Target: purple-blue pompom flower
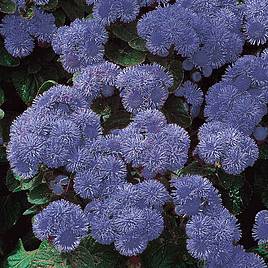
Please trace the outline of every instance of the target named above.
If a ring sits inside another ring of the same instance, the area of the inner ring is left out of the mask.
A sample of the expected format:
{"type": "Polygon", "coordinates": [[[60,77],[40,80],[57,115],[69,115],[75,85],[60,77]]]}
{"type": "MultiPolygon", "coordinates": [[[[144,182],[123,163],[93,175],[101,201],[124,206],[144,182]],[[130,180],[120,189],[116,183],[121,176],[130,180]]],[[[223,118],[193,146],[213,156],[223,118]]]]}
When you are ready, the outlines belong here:
{"type": "Polygon", "coordinates": [[[198,214],[200,211],[204,211],[210,207],[218,206],[221,204],[221,200],[219,196],[218,192],[213,186],[207,178],[204,178],[198,175],[190,175],[176,178],[171,180],[171,186],[175,188],[172,192],[173,199],[175,206],[175,210],[178,215],[185,215],[190,216],[198,214]]]}
{"type": "Polygon", "coordinates": [[[107,40],[107,33],[104,27],[95,20],[77,19],[71,23],[70,26],[64,26],[59,28],[53,38],[52,42],[52,46],[55,52],[60,55],[61,63],[62,61],[63,66],[68,72],[73,73],[82,69],[90,65],[103,61],[104,45],[107,40]]]}
{"type": "Polygon", "coordinates": [[[253,139],[245,135],[236,129],[226,124],[216,121],[204,124],[199,130],[199,143],[196,149],[196,152],[201,159],[207,163],[212,164],[220,164],[224,171],[230,174],[239,174],[245,170],[248,167],[253,165],[257,159],[259,154],[257,146],[253,139]]]}
{"type": "Polygon", "coordinates": [[[45,240],[49,239],[59,251],[64,252],[68,252],[77,248],[82,238],[87,237],[88,227],[88,221],[82,210],[79,206],[69,202],[65,200],[59,200],[51,203],[41,212],[35,216],[33,226],[33,231],[36,237],[41,240],[45,240]]]}
{"type": "Polygon", "coordinates": [[[258,212],[255,218],[255,223],[253,229],[253,237],[257,240],[259,244],[264,243],[268,243],[268,210],[263,210],[259,212],[258,212]]]}
{"type": "Polygon", "coordinates": [[[152,109],[158,109],[162,107],[168,97],[168,89],[173,85],[173,79],[171,75],[167,71],[165,68],[158,64],[154,64],[150,65],[140,65],[124,69],[121,73],[117,76],[116,85],[120,90],[120,95],[122,99],[123,104],[126,110],[132,113],[136,114],[137,112],[151,108],[152,109]]]}

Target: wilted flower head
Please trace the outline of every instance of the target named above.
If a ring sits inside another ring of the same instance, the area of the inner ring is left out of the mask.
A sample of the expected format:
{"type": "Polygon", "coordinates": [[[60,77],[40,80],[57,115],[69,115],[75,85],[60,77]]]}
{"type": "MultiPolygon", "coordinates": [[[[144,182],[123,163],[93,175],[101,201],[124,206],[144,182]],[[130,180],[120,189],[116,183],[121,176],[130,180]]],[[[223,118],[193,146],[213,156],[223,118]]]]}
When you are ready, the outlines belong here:
{"type": "Polygon", "coordinates": [[[66,252],[73,250],[77,248],[82,238],[86,237],[88,230],[88,221],[82,210],[79,206],[64,200],[59,200],[51,203],[41,212],[35,216],[33,226],[33,231],[36,237],[41,240],[45,240],[50,239],[54,245],[59,251],[66,252]]]}

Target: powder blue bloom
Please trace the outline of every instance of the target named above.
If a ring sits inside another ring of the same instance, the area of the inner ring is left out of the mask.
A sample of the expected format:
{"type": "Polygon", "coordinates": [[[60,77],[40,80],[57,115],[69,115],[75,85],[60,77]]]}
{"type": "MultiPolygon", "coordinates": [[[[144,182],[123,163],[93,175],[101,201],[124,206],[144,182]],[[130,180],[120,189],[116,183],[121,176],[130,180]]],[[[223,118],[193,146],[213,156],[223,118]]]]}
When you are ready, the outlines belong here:
{"type": "Polygon", "coordinates": [[[69,72],[73,73],[82,69],[90,65],[98,63],[103,61],[104,45],[108,39],[106,30],[103,26],[99,24],[96,20],[77,19],[71,23],[70,26],[65,26],[58,28],[57,32],[54,36],[52,42],[52,46],[54,50],[57,54],[60,54],[60,58],[64,68],[69,72]]]}
{"type": "Polygon", "coordinates": [[[263,127],[259,126],[257,127],[256,127],[253,134],[254,138],[258,141],[263,141],[267,138],[268,134],[268,129],[267,127],[263,127]]]}
{"type": "Polygon", "coordinates": [[[165,68],[158,64],[154,64],[150,65],[140,65],[126,68],[117,76],[116,85],[120,90],[120,94],[124,108],[128,111],[135,114],[140,111],[148,109],[157,109],[162,107],[168,97],[168,89],[173,85],[173,79],[171,75],[167,71],[165,68]]]}
{"type": "Polygon", "coordinates": [[[178,215],[186,215],[190,216],[198,214],[201,210],[203,212],[209,207],[220,206],[221,202],[218,191],[216,190],[207,178],[204,178],[198,175],[191,175],[187,176],[183,176],[171,180],[171,186],[175,188],[172,192],[173,199],[175,206],[175,210],[178,215]]]}
{"type": "Polygon", "coordinates": [[[199,143],[196,149],[196,152],[201,159],[207,163],[212,164],[220,164],[224,171],[230,174],[239,174],[245,170],[248,166],[253,166],[259,155],[257,146],[253,139],[245,135],[236,129],[226,124],[215,121],[208,123],[204,124],[199,130],[199,143]]]}
{"type": "Polygon", "coordinates": [[[87,219],[82,210],[79,206],[69,202],[65,200],[59,200],[51,203],[41,212],[34,217],[33,230],[34,233],[37,238],[43,241],[49,239],[58,250],[62,252],[68,252],[77,248],[82,238],[86,237],[88,230],[88,223],[87,219]]]}
{"type": "Polygon", "coordinates": [[[120,71],[119,67],[113,63],[107,62],[97,64],[87,67],[83,69],[75,76],[74,81],[74,87],[86,97],[90,104],[93,100],[102,95],[106,97],[107,96],[113,95],[115,83],[116,78],[120,71]]]}
{"type": "Polygon", "coordinates": [[[267,210],[263,210],[259,212],[258,212],[255,218],[255,223],[253,229],[253,237],[257,240],[259,244],[266,243],[268,243],[268,212],[267,210]]]}

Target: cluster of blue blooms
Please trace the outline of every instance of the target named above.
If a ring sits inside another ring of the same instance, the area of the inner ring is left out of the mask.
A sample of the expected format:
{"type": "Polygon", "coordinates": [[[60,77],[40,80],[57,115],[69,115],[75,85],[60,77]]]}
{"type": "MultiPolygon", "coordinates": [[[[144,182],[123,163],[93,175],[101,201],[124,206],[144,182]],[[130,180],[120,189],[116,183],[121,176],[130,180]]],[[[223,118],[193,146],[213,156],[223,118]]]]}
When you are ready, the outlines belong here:
{"type": "Polygon", "coordinates": [[[244,28],[246,35],[247,40],[252,44],[254,45],[258,45],[266,43],[268,39],[268,6],[266,2],[261,0],[246,0],[245,3],[243,11],[244,13],[246,22],[244,28]]]}
{"type": "Polygon", "coordinates": [[[21,17],[18,13],[11,15],[7,15],[3,18],[2,23],[0,26],[0,32],[5,39],[5,47],[10,54],[16,57],[24,57],[30,55],[34,48],[34,42],[35,38],[39,42],[51,42],[52,36],[56,30],[55,19],[53,15],[45,12],[39,8],[35,8],[32,18],[28,19],[21,17]]]}
{"type": "Polygon", "coordinates": [[[158,64],[154,64],[150,65],[140,65],[132,67],[127,68],[120,72],[116,80],[116,85],[120,90],[120,94],[124,108],[128,111],[132,113],[136,113],[142,110],[151,109],[160,109],[163,105],[168,97],[169,93],[168,89],[173,85],[173,79],[171,75],[165,69],[165,68],[158,64]]]}
{"type": "Polygon", "coordinates": [[[52,46],[55,52],[60,55],[60,58],[63,66],[68,72],[73,73],[82,69],[90,65],[103,61],[104,45],[107,41],[108,37],[107,33],[104,27],[97,20],[93,19],[77,19],[68,26],[64,26],[59,28],[53,38],[52,42],[52,46]]]}
{"type": "Polygon", "coordinates": [[[168,2],[168,0],[87,0],[87,3],[90,5],[94,4],[93,11],[94,18],[95,18],[103,24],[108,25],[116,21],[120,21],[126,23],[130,22],[135,20],[139,13],[141,7],[149,6],[153,4],[164,3],[168,2]]]}
{"type": "Polygon", "coordinates": [[[217,267],[221,268],[226,267],[234,268],[239,267],[255,267],[257,268],[266,267],[264,261],[256,255],[251,253],[245,253],[242,247],[234,245],[241,237],[239,226],[235,217],[230,214],[221,204],[221,199],[217,191],[207,179],[197,175],[189,175],[173,179],[171,184],[174,188],[172,195],[176,208],[175,210],[178,215],[186,215],[191,217],[186,226],[186,233],[188,237],[187,242],[187,248],[190,254],[194,257],[207,262],[207,267],[217,267]]]}
{"type": "Polygon", "coordinates": [[[268,243],[268,210],[263,210],[259,212],[258,212],[255,218],[255,223],[253,229],[253,234],[254,238],[258,241],[259,244],[266,243],[268,243]]]}
{"type": "Polygon", "coordinates": [[[91,234],[100,244],[109,244],[114,243],[115,247],[122,255],[131,256],[140,254],[146,249],[148,242],[159,237],[164,228],[164,221],[161,214],[163,205],[169,200],[169,195],[166,189],[161,183],[154,180],[149,180],[136,184],[135,185],[128,183],[123,184],[114,189],[114,191],[109,197],[96,200],[94,200],[87,205],[85,209],[85,213],[87,216],[90,224],[91,234]]]}
{"type": "Polygon", "coordinates": [[[212,164],[218,166],[220,165],[226,173],[233,174],[239,174],[244,171],[247,167],[252,166],[258,158],[259,154],[257,145],[252,138],[249,137],[238,130],[225,123],[217,121],[213,121],[205,124],[200,128],[198,133],[199,143],[195,151],[202,160],[209,164],[212,164]]]}
{"type": "Polygon", "coordinates": [[[206,97],[206,105],[204,113],[208,121],[220,121],[224,123],[227,123],[248,135],[252,134],[256,126],[259,124],[263,117],[267,113],[268,93],[268,57],[266,53],[259,56],[247,55],[242,57],[236,61],[234,65],[228,68],[223,80],[210,88],[206,97]]]}
{"type": "Polygon", "coordinates": [[[33,231],[36,237],[41,240],[50,240],[53,244],[59,251],[66,252],[73,250],[78,246],[82,238],[86,237],[88,232],[89,223],[87,218],[80,206],[76,205],[65,200],[61,200],[53,202],[41,212],[35,216],[34,221],[33,227],[33,231]]]}
{"type": "MultiPolygon", "coordinates": [[[[184,66],[187,70],[191,70],[195,66],[202,70],[204,76],[209,76],[213,70],[237,59],[243,48],[244,42],[244,38],[240,30],[242,19],[240,8],[235,1],[199,1],[181,1],[169,6],[157,9],[144,15],[139,21],[137,27],[139,35],[146,40],[146,46],[151,53],[163,56],[167,56],[172,45],[178,53],[187,58],[184,66]]],[[[197,72],[193,74],[193,80],[198,81],[201,79],[201,74],[197,72]]]]}

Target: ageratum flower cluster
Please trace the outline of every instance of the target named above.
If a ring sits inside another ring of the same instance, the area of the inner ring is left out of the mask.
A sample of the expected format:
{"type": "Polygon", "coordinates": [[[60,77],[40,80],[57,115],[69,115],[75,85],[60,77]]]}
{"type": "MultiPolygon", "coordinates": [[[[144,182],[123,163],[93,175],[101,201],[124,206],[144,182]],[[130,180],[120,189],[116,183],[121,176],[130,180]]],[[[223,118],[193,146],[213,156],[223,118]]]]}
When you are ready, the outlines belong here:
{"type": "Polygon", "coordinates": [[[268,94],[268,58],[267,54],[262,54],[261,56],[247,55],[238,59],[232,67],[228,68],[223,80],[210,88],[206,97],[206,105],[204,113],[208,121],[220,121],[231,125],[247,135],[251,134],[267,112],[268,94]]]}
{"type": "MultiPolygon", "coordinates": [[[[125,214],[122,210],[128,207],[116,199],[121,190],[122,197],[126,195],[123,187],[137,189],[136,202],[130,201],[128,210],[136,217],[136,211],[140,213],[140,220],[137,224],[135,231],[123,233],[120,226],[113,228],[114,239],[110,240],[122,254],[129,255],[140,253],[145,249],[148,242],[158,237],[163,229],[163,219],[160,212],[162,207],[168,199],[168,194],[164,186],[154,180],[149,180],[135,186],[127,183],[128,170],[127,164],[140,171],[144,178],[152,179],[156,176],[165,172],[181,168],[187,161],[190,141],[187,132],[179,126],[167,123],[165,116],[159,110],[148,110],[139,112],[128,127],[122,130],[114,130],[112,134],[102,135],[100,119],[89,107],[91,100],[80,88],[57,85],[35,99],[32,106],[24,113],[16,119],[11,127],[8,151],[8,157],[12,168],[15,173],[23,178],[30,178],[37,174],[40,166],[45,166],[51,169],[64,168],[66,172],[74,175],[73,189],[77,195],[96,204],[96,202],[105,202],[102,207],[113,201],[119,205],[112,212],[116,222],[122,220],[126,230],[132,223],[132,218],[122,218],[125,214]],[[130,249],[134,240],[138,243],[130,249]],[[150,230],[149,226],[156,226],[150,230]]],[[[64,238],[56,238],[62,233],[62,225],[57,225],[57,221],[47,223],[47,229],[43,230],[43,218],[49,217],[54,218],[49,209],[54,206],[61,207],[61,203],[53,203],[35,219],[34,228],[36,236],[42,240],[52,237],[57,248],[62,251],[69,251],[76,247],[83,236],[79,234],[80,225],[67,225],[76,235],[69,242],[64,238]],[[39,234],[45,232],[44,236],[39,234]]],[[[50,181],[50,187],[55,195],[62,195],[70,182],[69,178],[63,175],[58,175],[54,180],[50,181]]],[[[91,215],[88,219],[93,230],[98,230],[102,220],[91,215]]],[[[107,63],[95,66],[100,70],[104,67],[115,67],[107,63]]],[[[104,84],[99,83],[99,92],[104,84]]],[[[96,240],[101,241],[97,233],[96,240]]]]}
{"type": "Polygon", "coordinates": [[[86,237],[88,231],[89,223],[87,218],[80,206],[76,205],[65,200],[58,200],[60,201],[55,201],[50,204],[41,212],[35,216],[34,221],[33,227],[33,231],[36,237],[41,240],[50,240],[53,244],[59,251],[66,252],[73,250],[78,246],[82,238],[86,237]]]}
{"type": "Polygon", "coordinates": [[[164,3],[168,0],[87,0],[87,3],[90,5],[94,4],[93,11],[93,16],[103,24],[108,25],[116,21],[120,21],[126,23],[130,22],[135,20],[139,13],[141,7],[148,6],[157,3],[164,3]]]}
{"type": "MultiPolygon", "coordinates": [[[[146,40],[146,46],[151,53],[163,56],[167,56],[171,47],[174,46],[176,52],[182,56],[187,58],[187,62],[184,65],[189,71],[195,66],[201,69],[205,77],[212,73],[212,69],[216,69],[224,65],[237,59],[242,50],[244,43],[244,38],[240,31],[242,19],[240,8],[235,1],[208,1],[200,0],[198,1],[181,1],[176,4],[154,10],[146,14],[139,20],[137,28],[139,36],[146,40]]],[[[194,74],[194,81],[199,81],[201,77],[199,73],[194,74]]]]}
{"type": "Polygon", "coordinates": [[[53,33],[56,31],[55,20],[53,15],[45,12],[39,8],[35,8],[32,18],[28,19],[21,17],[18,13],[11,15],[7,15],[3,18],[0,31],[5,40],[5,47],[9,53],[15,57],[24,57],[30,55],[34,48],[34,42],[35,38],[39,42],[46,42],[50,43],[52,38],[53,33]]]}
{"type": "Polygon", "coordinates": [[[167,71],[165,68],[158,64],[153,64],[151,65],[140,65],[124,69],[117,77],[116,81],[116,85],[120,90],[120,94],[124,108],[128,111],[132,113],[136,113],[142,110],[151,109],[160,109],[163,105],[168,97],[169,92],[168,90],[173,84],[173,79],[171,75],[167,71]]]}
{"type": "Polygon", "coordinates": [[[188,237],[187,242],[187,248],[190,254],[196,258],[207,262],[207,267],[215,268],[216,267],[222,268],[227,267],[233,268],[238,267],[254,267],[262,268],[266,267],[264,261],[256,255],[251,253],[245,253],[242,247],[233,245],[239,240],[241,235],[239,226],[235,217],[230,214],[221,204],[221,199],[217,191],[207,179],[197,175],[186,175],[172,180],[172,186],[175,188],[172,193],[173,199],[176,206],[176,214],[181,215],[192,216],[186,225],[186,233],[188,237]]]}
{"type": "Polygon", "coordinates": [[[236,129],[227,124],[216,121],[212,121],[214,122],[207,123],[200,127],[198,135],[199,143],[195,151],[202,160],[209,164],[216,165],[216,166],[220,165],[226,173],[235,175],[241,173],[248,167],[253,165],[257,159],[259,155],[258,148],[256,144],[253,139],[247,136],[236,129]]]}
{"type": "Polygon", "coordinates": [[[52,46],[55,52],[60,55],[60,59],[64,68],[69,72],[73,73],[82,69],[90,65],[103,61],[104,45],[107,41],[108,37],[107,33],[105,29],[97,20],[91,19],[77,19],[68,26],[63,26],[59,28],[53,38],[52,42],[52,46]]]}
{"type": "Polygon", "coordinates": [[[246,35],[247,40],[252,44],[255,45],[265,44],[267,42],[268,38],[268,7],[266,2],[265,1],[257,0],[246,0],[245,2],[243,11],[245,16],[246,22],[244,26],[244,30],[246,35]]]}
{"type": "Polygon", "coordinates": [[[149,180],[135,185],[128,183],[123,184],[114,189],[114,191],[109,197],[92,201],[86,206],[85,211],[90,224],[91,234],[100,244],[109,244],[114,243],[115,247],[121,255],[132,256],[142,253],[146,248],[149,241],[157,239],[164,229],[164,221],[161,213],[163,205],[168,201],[169,197],[168,193],[164,186],[159,182],[153,180],[149,180]]]}

